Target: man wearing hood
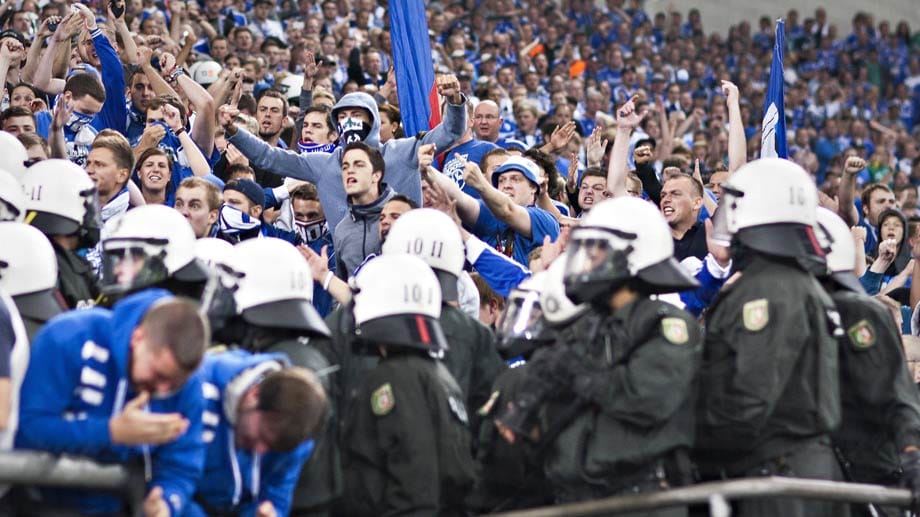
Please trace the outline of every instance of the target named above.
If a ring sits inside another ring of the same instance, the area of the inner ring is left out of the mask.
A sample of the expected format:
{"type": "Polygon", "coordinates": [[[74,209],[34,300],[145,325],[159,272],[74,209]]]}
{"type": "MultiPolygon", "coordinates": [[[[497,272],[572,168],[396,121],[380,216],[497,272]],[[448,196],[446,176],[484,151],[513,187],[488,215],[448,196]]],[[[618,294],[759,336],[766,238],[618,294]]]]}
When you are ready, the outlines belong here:
{"type": "MultiPolygon", "coordinates": [[[[32,345],[30,365],[22,385],[20,404],[20,432],[16,437],[16,448],[41,450],[56,454],[74,454],[119,464],[142,459],[149,475],[148,494],[144,504],[145,514],[180,515],[188,503],[204,463],[202,412],[204,408],[201,381],[192,375],[202,359],[210,330],[195,303],[172,297],[164,290],[148,290],[123,299],[111,311],[99,308],[69,312],[48,323],[32,345]]],[[[79,489],[41,489],[41,500],[29,508],[38,514],[45,505],[77,511],[82,514],[117,513],[123,504],[111,495],[79,489]]]]}
{"type": "Polygon", "coordinates": [[[306,180],[316,185],[331,228],[336,228],[348,209],[344,185],[341,179],[341,164],[345,145],[355,142],[362,142],[373,148],[378,148],[386,163],[391,185],[395,191],[405,194],[417,202],[421,203],[421,182],[417,170],[417,146],[434,142],[438,149],[447,149],[467,130],[465,99],[460,92],[459,83],[453,75],[438,77],[438,94],[447,99],[443,122],[423,136],[389,140],[384,146],[379,144],[380,119],[376,103],[370,95],[358,92],[344,95],[333,109],[332,116],[337,125],[340,147],[330,154],[322,153],[300,154],[273,148],[247,132],[236,127],[233,120],[237,110],[228,106],[221,106],[219,120],[226,132],[227,139],[247,157],[253,166],[284,175],[306,180]]]}
{"type": "Polygon", "coordinates": [[[384,206],[397,193],[384,182],[385,162],[381,152],[361,141],[348,144],[341,155],[342,184],[347,196],[349,216],[344,218],[337,224],[333,236],[337,257],[336,274],[341,278],[346,279],[354,274],[367,256],[380,251],[379,219],[384,206]]]}

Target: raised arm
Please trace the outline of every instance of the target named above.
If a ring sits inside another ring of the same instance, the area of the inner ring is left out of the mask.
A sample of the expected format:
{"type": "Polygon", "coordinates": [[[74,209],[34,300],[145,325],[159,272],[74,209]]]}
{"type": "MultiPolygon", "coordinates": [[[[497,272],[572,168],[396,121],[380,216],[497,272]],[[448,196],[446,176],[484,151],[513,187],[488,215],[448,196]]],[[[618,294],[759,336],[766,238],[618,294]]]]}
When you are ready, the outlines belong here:
{"type": "Polygon", "coordinates": [[[293,152],[271,146],[260,139],[237,127],[233,119],[239,114],[239,110],[228,105],[221,105],[218,110],[218,121],[225,130],[227,140],[239,149],[250,161],[251,165],[281,175],[309,181],[314,184],[318,183],[321,173],[329,174],[334,172],[327,170],[322,170],[324,165],[327,161],[329,156],[324,153],[316,153],[299,155],[293,152]]]}
{"type": "Polygon", "coordinates": [[[866,167],[866,162],[861,158],[854,156],[850,156],[845,163],[844,172],[838,187],[838,214],[850,226],[856,225],[859,221],[859,215],[855,205],[856,175],[866,167]]]}
{"type": "Polygon", "coordinates": [[[533,233],[530,215],[526,208],[517,204],[512,198],[492,186],[478,166],[470,161],[466,161],[464,169],[464,179],[467,185],[476,190],[487,207],[496,219],[505,223],[516,233],[530,239],[533,233]]]}
{"type": "Polygon", "coordinates": [[[417,157],[419,164],[419,171],[424,181],[443,192],[445,196],[455,203],[458,215],[464,224],[474,225],[479,216],[480,206],[476,199],[461,190],[453,180],[431,166],[436,150],[435,144],[427,144],[419,147],[417,157]]]}
{"type": "Polygon", "coordinates": [[[635,104],[637,97],[634,96],[617,110],[617,121],[616,136],[612,147],[608,166],[607,185],[608,192],[614,197],[627,195],[625,180],[627,173],[627,159],[629,148],[629,140],[633,129],[641,123],[646,113],[637,111],[635,104]]]}
{"type": "Polygon", "coordinates": [[[62,18],[58,16],[51,16],[44,19],[37,30],[35,37],[27,52],[26,63],[20,72],[20,76],[23,82],[32,83],[34,78],[35,72],[39,63],[44,42],[52,34],[49,28],[50,23],[59,24],[62,18]]]}
{"type": "Polygon", "coordinates": [[[70,14],[62,20],[47,46],[36,68],[33,80],[33,85],[40,90],[53,94],[63,92],[63,81],[59,79],[55,81],[53,77],[53,71],[57,54],[64,48],[69,49],[69,41],[72,33],[79,30],[82,20],[80,16],[70,14]]]}
{"type": "Polygon", "coordinates": [[[728,114],[729,130],[728,143],[729,175],[746,163],[747,155],[747,145],[742,117],[740,109],[740,99],[738,87],[733,83],[724,79],[722,82],[722,91],[726,98],[728,114]]]}
{"type": "Polygon", "coordinates": [[[211,168],[207,160],[190,136],[182,124],[182,118],[177,108],[167,103],[164,107],[164,121],[169,126],[171,131],[177,136],[194,175],[199,177],[207,175],[211,173],[211,168]]]}
{"type": "Polygon", "coordinates": [[[216,121],[216,102],[209,92],[185,73],[181,73],[177,76],[174,84],[184,93],[197,115],[190,136],[199,149],[206,155],[210,155],[214,147],[214,137],[216,121]]]}

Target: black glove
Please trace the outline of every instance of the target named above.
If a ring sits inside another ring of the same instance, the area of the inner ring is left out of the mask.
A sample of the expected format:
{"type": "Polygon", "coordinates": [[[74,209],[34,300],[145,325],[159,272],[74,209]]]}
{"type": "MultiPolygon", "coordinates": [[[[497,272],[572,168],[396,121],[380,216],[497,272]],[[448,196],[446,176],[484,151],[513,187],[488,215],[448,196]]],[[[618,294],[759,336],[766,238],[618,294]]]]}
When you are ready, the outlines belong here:
{"type": "Polygon", "coordinates": [[[900,460],[902,471],[902,483],[906,488],[910,489],[913,495],[913,502],[912,506],[915,512],[918,510],[920,499],[920,450],[912,450],[900,454],[900,460]]]}

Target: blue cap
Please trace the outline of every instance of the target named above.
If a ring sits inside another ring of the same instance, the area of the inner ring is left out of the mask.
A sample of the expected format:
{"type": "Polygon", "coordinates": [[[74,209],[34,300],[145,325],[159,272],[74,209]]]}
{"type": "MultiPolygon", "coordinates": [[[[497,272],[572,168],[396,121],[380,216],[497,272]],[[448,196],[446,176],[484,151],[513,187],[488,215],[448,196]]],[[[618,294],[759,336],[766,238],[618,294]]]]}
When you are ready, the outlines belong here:
{"type": "Polygon", "coordinates": [[[540,173],[536,164],[530,160],[522,157],[511,156],[494,171],[492,175],[492,183],[495,188],[498,188],[498,181],[501,174],[512,171],[520,172],[532,183],[536,186],[538,196],[540,193],[540,183],[538,179],[540,173]]]}
{"type": "Polygon", "coordinates": [[[252,181],[244,179],[239,179],[225,183],[224,190],[232,190],[240,192],[256,205],[265,207],[265,195],[262,187],[258,184],[252,181]]]}

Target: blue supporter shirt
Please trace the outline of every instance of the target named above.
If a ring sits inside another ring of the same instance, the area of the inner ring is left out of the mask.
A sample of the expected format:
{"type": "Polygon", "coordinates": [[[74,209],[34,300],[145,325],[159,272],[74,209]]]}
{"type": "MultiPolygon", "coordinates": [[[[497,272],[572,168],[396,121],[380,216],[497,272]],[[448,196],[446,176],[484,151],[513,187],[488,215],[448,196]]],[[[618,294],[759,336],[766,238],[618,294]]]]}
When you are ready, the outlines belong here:
{"type": "Polygon", "coordinates": [[[558,222],[550,213],[536,206],[525,207],[530,217],[531,225],[531,237],[527,238],[515,232],[505,223],[497,219],[489,210],[483,201],[479,199],[480,209],[479,217],[471,229],[474,234],[503,254],[512,258],[519,263],[526,266],[528,262],[528,254],[536,247],[542,245],[544,237],[549,235],[553,241],[558,237],[560,229],[558,222]]]}
{"type": "Polygon", "coordinates": [[[448,152],[443,161],[442,172],[456,183],[464,192],[477,199],[480,197],[478,192],[474,189],[466,185],[463,176],[464,166],[461,157],[474,163],[479,164],[483,156],[490,151],[499,147],[496,144],[480,140],[474,139],[456,147],[448,152]]]}

